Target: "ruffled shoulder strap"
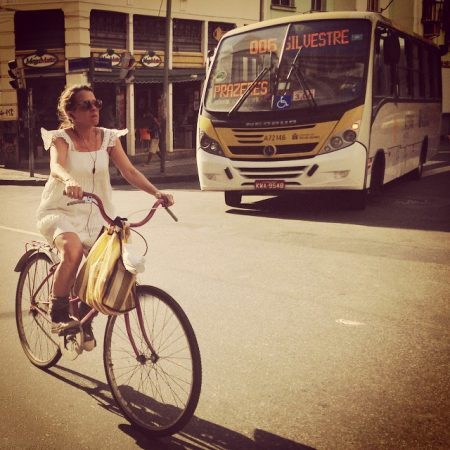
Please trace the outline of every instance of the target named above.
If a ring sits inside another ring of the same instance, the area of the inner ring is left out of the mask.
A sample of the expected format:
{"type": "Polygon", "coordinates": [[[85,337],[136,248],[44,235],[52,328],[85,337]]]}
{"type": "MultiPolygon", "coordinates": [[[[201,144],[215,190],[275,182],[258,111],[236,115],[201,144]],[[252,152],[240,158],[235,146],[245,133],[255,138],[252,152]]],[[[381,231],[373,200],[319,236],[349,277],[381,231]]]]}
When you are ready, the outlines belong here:
{"type": "Polygon", "coordinates": [[[54,130],[46,130],[45,128],[41,128],[41,134],[44,145],[45,150],[49,150],[52,144],[56,138],[63,138],[65,141],[69,146],[70,148],[71,143],[70,139],[66,132],[62,129],[54,130]]]}
{"type": "Polygon", "coordinates": [[[120,130],[116,129],[110,129],[104,128],[104,142],[106,143],[106,147],[111,147],[115,145],[117,139],[127,134],[128,133],[128,129],[124,129],[120,130]]]}

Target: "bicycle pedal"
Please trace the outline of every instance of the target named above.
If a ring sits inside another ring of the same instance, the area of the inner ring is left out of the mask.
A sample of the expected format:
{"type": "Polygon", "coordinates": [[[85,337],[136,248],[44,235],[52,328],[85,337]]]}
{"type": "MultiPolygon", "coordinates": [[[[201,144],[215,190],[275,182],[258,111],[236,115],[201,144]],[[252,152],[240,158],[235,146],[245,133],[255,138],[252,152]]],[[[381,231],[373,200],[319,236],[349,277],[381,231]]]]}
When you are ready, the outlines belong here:
{"type": "Polygon", "coordinates": [[[72,321],[68,323],[52,323],[51,328],[51,330],[53,334],[57,334],[59,336],[66,336],[72,334],[76,334],[80,332],[80,323],[77,321],[72,321]]]}
{"type": "Polygon", "coordinates": [[[72,360],[76,359],[83,351],[83,341],[81,333],[74,334],[69,334],[65,336],[59,336],[59,347],[63,356],[67,359],[72,360]]]}
{"type": "Polygon", "coordinates": [[[65,337],[74,336],[79,333],[79,329],[74,327],[67,329],[58,332],[58,337],[65,337]]]}

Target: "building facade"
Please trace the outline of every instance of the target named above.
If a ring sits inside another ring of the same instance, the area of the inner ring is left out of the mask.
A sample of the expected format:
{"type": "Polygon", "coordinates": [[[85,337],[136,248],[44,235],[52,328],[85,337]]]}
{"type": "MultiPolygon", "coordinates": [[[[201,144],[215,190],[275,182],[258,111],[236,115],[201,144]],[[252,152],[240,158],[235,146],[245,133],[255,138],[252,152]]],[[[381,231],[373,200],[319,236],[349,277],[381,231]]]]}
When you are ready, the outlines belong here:
{"type": "Polygon", "coordinates": [[[108,0],[101,3],[69,0],[40,2],[29,0],[0,0],[0,59],[1,63],[0,106],[0,144],[15,144],[16,152],[1,153],[0,164],[16,165],[28,160],[27,103],[27,91],[15,90],[9,85],[8,60],[22,59],[27,89],[33,92],[34,132],[32,139],[35,159],[49,158],[43,150],[39,132],[40,127],[57,128],[56,106],[59,95],[66,85],[90,83],[94,87],[97,97],[104,101],[100,125],[119,128],[127,127],[130,131],[124,144],[130,156],[143,150],[138,130],[146,125],[146,115],[165,116],[170,134],[167,150],[194,149],[195,126],[208,53],[227,30],[259,20],[259,0],[242,1],[230,0],[226,2],[194,0],[172,0],[171,5],[171,17],[167,31],[166,2],[159,0],[108,0]],[[168,68],[168,102],[162,102],[164,74],[166,63],[168,68]],[[126,54],[135,60],[134,69],[128,72],[121,67],[126,54]],[[166,42],[170,44],[166,58],[166,42]]]}
{"type": "MultiPolygon", "coordinates": [[[[198,0],[172,0],[170,19],[166,18],[166,0],[106,0],[102,3],[66,0],[41,2],[30,0],[0,0],[0,163],[12,166],[28,161],[30,147],[35,159],[49,158],[42,148],[39,132],[40,127],[57,128],[56,105],[58,96],[67,84],[92,83],[98,98],[102,98],[104,106],[101,116],[101,125],[108,127],[127,128],[131,130],[123,144],[130,156],[145,151],[138,130],[145,126],[148,113],[165,118],[168,130],[166,147],[169,152],[194,148],[196,120],[209,51],[213,50],[224,33],[235,27],[285,15],[307,13],[311,11],[375,10],[392,19],[406,29],[422,35],[445,47],[447,37],[443,31],[444,3],[448,5],[449,0],[249,0],[210,1],[198,0]],[[34,132],[30,139],[27,127],[27,91],[15,91],[9,84],[8,61],[22,58],[27,87],[33,93],[34,132]],[[134,60],[133,71],[123,68],[126,59],[134,60]],[[163,97],[165,71],[168,77],[167,96],[163,97]]],[[[444,133],[448,134],[450,110],[450,59],[448,51],[443,57],[444,133]]]]}

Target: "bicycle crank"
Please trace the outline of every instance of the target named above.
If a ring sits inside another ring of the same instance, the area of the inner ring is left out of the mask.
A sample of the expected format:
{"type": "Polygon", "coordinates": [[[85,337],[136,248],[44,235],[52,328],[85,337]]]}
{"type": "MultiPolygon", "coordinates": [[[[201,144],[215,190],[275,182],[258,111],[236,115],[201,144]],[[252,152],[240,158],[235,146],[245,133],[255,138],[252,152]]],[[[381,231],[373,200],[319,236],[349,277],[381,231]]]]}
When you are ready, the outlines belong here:
{"type": "Polygon", "coordinates": [[[66,358],[70,360],[75,360],[83,351],[83,346],[84,338],[82,329],[80,329],[76,332],[68,333],[64,335],[59,335],[59,346],[61,350],[62,355],[66,358]]]}

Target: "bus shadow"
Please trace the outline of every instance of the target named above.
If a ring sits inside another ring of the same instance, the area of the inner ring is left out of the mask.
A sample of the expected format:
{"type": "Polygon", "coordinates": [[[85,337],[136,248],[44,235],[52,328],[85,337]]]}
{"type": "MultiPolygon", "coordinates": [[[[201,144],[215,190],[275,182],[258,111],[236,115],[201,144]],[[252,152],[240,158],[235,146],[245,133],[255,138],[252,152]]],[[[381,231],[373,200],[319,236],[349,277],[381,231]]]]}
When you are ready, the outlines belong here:
{"type": "Polygon", "coordinates": [[[433,231],[450,231],[450,204],[448,192],[450,192],[450,165],[446,154],[443,160],[434,160],[427,164],[422,178],[419,182],[410,180],[405,176],[384,186],[381,194],[375,197],[369,196],[366,210],[350,210],[348,198],[345,192],[292,192],[279,196],[263,198],[259,197],[253,202],[251,196],[244,196],[241,207],[229,209],[227,213],[232,214],[295,220],[338,223],[380,227],[400,228],[433,231]]]}
{"type": "MultiPolygon", "coordinates": [[[[138,448],[157,450],[179,450],[183,449],[202,450],[206,448],[222,448],[232,450],[264,450],[268,449],[291,450],[315,450],[313,448],[276,435],[260,429],[254,429],[253,439],[222,426],[194,416],[182,431],[172,436],[158,439],[150,438],[143,432],[127,422],[119,424],[118,428],[124,433],[133,438],[138,448]]],[[[51,369],[47,370],[48,374],[61,381],[84,392],[97,401],[99,406],[116,415],[124,417],[116,404],[107,384],[97,379],[62,366],[58,365],[51,369]]],[[[142,405],[155,410],[162,414],[173,414],[172,407],[164,407],[154,400],[136,393],[142,405]]]]}

